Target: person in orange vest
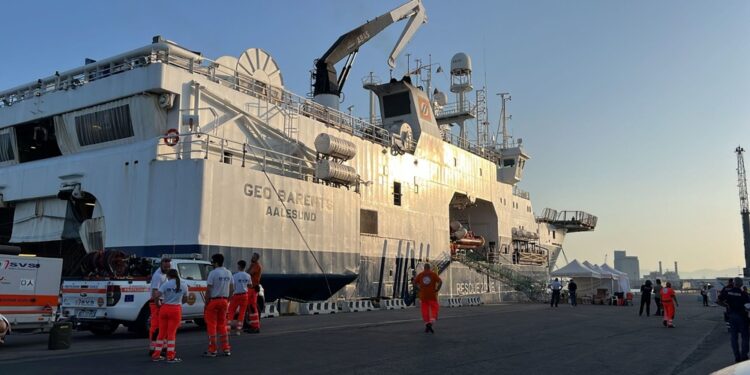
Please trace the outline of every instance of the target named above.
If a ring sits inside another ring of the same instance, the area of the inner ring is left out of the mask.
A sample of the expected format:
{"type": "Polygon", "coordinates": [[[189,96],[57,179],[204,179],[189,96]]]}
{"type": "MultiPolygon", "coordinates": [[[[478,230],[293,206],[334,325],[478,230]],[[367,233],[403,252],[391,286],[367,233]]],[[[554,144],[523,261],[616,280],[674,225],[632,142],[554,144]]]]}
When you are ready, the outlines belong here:
{"type": "Polygon", "coordinates": [[[243,327],[244,319],[248,304],[248,291],[251,284],[251,279],[249,274],[244,272],[247,264],[243,259],[238,262],[238,271],[233,276],[233,286],[234,292],[230,301],[228,310],[227,321],[230,326],[229,330],[234,329],[234,334],[239,335],[243,327]],[[238,318],[233,328],[232,325],[234,318],[238,312],[238,318]]]}
{"type": "Polygon", "coordinates": [[[675,307],[679,305],[677,301],[675,293],[672,287],[671,282],[667,282],[665,287],[663,287],[660,293],[661,300],[661,304],[663,309],[663,326],[670,328],[674,328],[673,322],[675,311],[675,307]]]}
{"type": "Polygon", "coordinates": [[[260,315],[257,302],[260,289],[260,283],[262,271],[262,266],[259,261],[260,256],[258,253],[254,253],[251,259],[251,263],[249,271],[252,286],[248,291],[249,328],[246,329],[245,332],[252,333],[260,333],[260,315]]]}
{"type": "Polygon", "coordinates": [[[153,273],[150,284],[151,292],[151,299],[149,303],[150,316],[149,333],[150,344],[149,349],[149,356],[153,355],[153,351],[155,350],[160,321],[160,308],[157,303],[159,290],[162,284],[167,281],[167,273],[171,268],[171,259],[167,258],[162,258],[160,262],[160,267],[153,273]]]}
{"type": "Polygon", "coordinates": [[[166,275],[168,280],[159,287],[157,302],[159,306],[159,335],[152,356],[152,361],[161,361],[165,359],[161,354],[163,348],[166,347],[166,357],[167,363],[176,363],[181,362],[180,358],[176,357],[175,344],[176,346],[176,332],[181,323],[182,311],[182,305],[188,301],[186,295],[187,287],[183,286],[176,269],[169,269],[166,275]]]}
{"type": "Polygon", "coordinates": [[[442,285],[442,281],[438,275],[433,272],[429,263],[425,263],[423,271],[416,276],[413,280],[414,287],[419,289],[419,295],[422,317],[425,324],[425,333],[434,333],[433,324],[437,319],[439,310],[438,293],[442,285]]]}
{"type": "Polygon", "coordinates": [[[209,274],[207,280],[206,300],[208,301],[205,308],[204,317],[209,338],[208,350],[204,354],[205,357],[217,357],[217,335],[223,354],[230,357],[231,353],[227,331],[227,318],[228,302],[229,296],[233,294],[232,273],[223,266],[224,258],[223,254],[214,254],[211,258],[211,262],[214,268],[209,274]]]}

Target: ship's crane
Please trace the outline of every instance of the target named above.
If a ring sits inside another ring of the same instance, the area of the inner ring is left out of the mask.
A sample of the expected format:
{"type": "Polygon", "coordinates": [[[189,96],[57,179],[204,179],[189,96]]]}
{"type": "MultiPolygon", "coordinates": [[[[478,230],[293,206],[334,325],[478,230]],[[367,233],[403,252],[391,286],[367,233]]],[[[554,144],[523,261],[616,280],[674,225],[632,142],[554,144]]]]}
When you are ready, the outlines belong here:
{"type": "Polygon", "coordinates": [[[397,42],[388,58],[388,63],[391,68],[395,67],[396,58],[411,39],[419,27],[428,20],[421,0],[412,0],[386,13],[377,17],[339,37],[336,41],[315,63],[313,91],[315,101],[332,108],[338,109],[340,94],[348,76],[352,65],[361,46],[393,23],[409,18],[409,20],[397,42]],[[334,65],[346,57],[346,62],[342,69],[338,76],[334,65]]]}
{"type": "Polygon", "coordinates": [[[750,209],[749,209],[747,181],[745,171],[743,154],[744,150],[742,147],[738,146],[735,150],[737,157],[737,164],[738,182],[740,202],[744,244],[745,258],[746,266],[743,270],[744,277],[750,277],[750,209]]]}

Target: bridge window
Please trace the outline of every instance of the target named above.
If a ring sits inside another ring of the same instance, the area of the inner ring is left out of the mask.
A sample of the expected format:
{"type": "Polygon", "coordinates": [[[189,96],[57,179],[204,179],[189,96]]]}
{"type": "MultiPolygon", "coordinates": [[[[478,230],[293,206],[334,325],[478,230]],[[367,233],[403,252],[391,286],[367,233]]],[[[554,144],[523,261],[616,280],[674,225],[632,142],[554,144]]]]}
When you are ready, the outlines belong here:
{"type": "Polygon", "coordinates": [[[411,104],[410,95],[408,91],[404,91],[406,92],[402,92],[389,95],[383,96],[383,100],[384,118],[396,117],[399,116],[406,115],[411,113],[411,104]]]}
{"type": "Polygon", "coordinates": [[[401,206],[402,193],[401,190],[401,183],[399,182],[394,182],[394,183],[393,187],[394,205],[399,206],[401,206]]]}
{"type": "Polygon", "coordinates": [[[81,147],[85,146],[117,140],[134,136],[134,133],[130,114],[129,105],[126,105],[82,115],[75,117],[76,133],[81,147]]]}
{"type": "Polygon", "coordinates": [[[360,233],[378,235],[378,212],[373,210],[360,209],[360,233]]]}
{"type": "Polygon", "coordinates": [[[515,159],[504,159],[503,162],[503,167],[514,167],[515,165],[515,159]]]}

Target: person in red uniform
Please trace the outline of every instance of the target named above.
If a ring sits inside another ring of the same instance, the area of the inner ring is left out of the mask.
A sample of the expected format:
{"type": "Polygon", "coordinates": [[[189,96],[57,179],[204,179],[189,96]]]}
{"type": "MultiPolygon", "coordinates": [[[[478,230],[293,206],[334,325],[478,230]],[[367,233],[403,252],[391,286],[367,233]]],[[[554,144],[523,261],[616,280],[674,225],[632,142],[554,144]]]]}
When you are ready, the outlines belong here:
{"type": "Polygon", "coordinates": [[[234,330],[235,335],[239,335],[243,327],[244,319],[248,304],[248,291],[251,284],[250,275],[245,272],[246,265],[246,261],[240,260],[238,263],[238,271],[233,276],[233,282],[234,292],[230,301],[228,311],[227,320],[230,325],[229,331],[234,330]],[[238,314],[238,318],[235,325],[232,326],[236,314],[238,314]]]}
{"type": "Polygon", "coordinates": [[[262,266],[259,261],[260,256],[258,253],[254,253],[251,259],[251,264],[249,270],[249,275],[250,273],[252,287],[248,291],[248,302],[249,324],[249,328],[244,332],[253,333],[260,333],[260,315],[257,302],[260,289],[260,283],[262,271],[262,266]]]}
{"type": "Polygon", "coordinates": [[[177,363],[182,361],[176,355],[175,347],[176,341],[176,332],[180,325],[182,316],[182,304],[187,303],[187,298],[186,294],[187,288],[181,281],[178,276],[177,270],[169,269],[166,275],[168,280],[162,284],[158,291],[158,297],[156,301],[159,306],[159,335],[152,356],[152,361],[161,361],[165,359],[161,354],[163,348],[166,347],[166,357],[167,363],[177,363]]]}
{"type": "Polygon", "coordinates": [[[170,268],[171,270],[171,259],[167,258],[162,258],[160,262],[160,267],[153,273],[150,286],[151,290],[151,299],[149,302],[150,315],[149,334],[150,344],[149,351],[149,355],[152,355],[155,348],[158,334],[160,319],[159,313],[160,309],[156,302],[158,298],[158,295],[161,285],[167,281],[167,273],[170,268]]]}
{"type": "Polygon", "coordinates": [[[433,324],[437,319],[439,310],[438,297],[438,293],[442,285],[442,281],[437,274],[433,272],[429,263],[425,263],[424,270],[413,279],[414,286],[419,289],[419,296],[423,320],[425,324],[425,333],[434,333],[433,324]]]}
{"type": "Polygon", "coordinates": [[[679,305],[677,301],[675,293],[672,287],[671,282],[667,282],[665,287],[663,287],[660,294],[663,311],[663,325],[669,328],[674,328],[673,322],[675,311],[675,307],[679,305]]]}
{"type": "Polygon", "coordinates": [[[229,297],[233,292],[232,277],[232,273],[223,266],[224,258],[223,254],[214,254],[211,258],[211,262],[214,268],[208,275],[206,297],[207,302],[204,314],[209,341],[208,349],[203,355],[207,357],[217,357],[217,335],[223,354],[227,356],[231,355],[227,329],[227,319],[228,301],[229,297]]]}

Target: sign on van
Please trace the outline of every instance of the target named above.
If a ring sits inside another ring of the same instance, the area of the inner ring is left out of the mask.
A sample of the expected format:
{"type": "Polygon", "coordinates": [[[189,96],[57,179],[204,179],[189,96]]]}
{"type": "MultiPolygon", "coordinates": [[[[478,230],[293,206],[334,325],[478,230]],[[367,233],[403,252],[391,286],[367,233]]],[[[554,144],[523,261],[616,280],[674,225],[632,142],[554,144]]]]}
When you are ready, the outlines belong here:
{"type": "Polygon", "coordinates": [[[22,290],[34,290],[36,283],[34,279],[21,279],[20,281],[20,285],[19,289],[22,290]]]}

